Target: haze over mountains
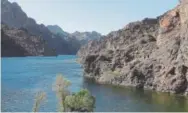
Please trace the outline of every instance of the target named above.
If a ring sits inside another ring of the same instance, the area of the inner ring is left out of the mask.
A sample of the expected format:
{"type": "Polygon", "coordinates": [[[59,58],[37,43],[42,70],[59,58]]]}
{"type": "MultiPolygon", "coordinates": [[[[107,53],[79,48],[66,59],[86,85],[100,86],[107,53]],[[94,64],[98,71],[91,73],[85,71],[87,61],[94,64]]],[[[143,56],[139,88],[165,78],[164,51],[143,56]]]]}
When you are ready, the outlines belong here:
{"type": "MultiPolygon", "coordinates": [[[[50,48],[56,52],[56,55],[61,54],[76,54],[81,45],[86,43],[90,40],[97,39],[101,37],[101,36],[99,33],[95,32],[84,32],[82,33],[78,32],[75,36],[75,33],[71,34],[64,31],[59,27],[56,24],[55,26],[53,25],[46,26],[43,24],[37,24],[35,20],[34,19],[27,16],[27,15],[21,8],[17,3],[11,3],[7,0],[2,0],[1,3],[2,7],[1,8],[1,18],[2,16],[1,24],[4,24],[8,26],[6,27],[10,27],[10,29],[14,28],[19,29],[21,28],[26,29],[29,35],[34,35],[38,37],[40,37],[44,40],[47,47],[50,48]]],[[[11,48],[12,45],[7,41],[5,42],[3,41],[2,43],[8,43],[5,45],[9,45],[10,47],[8,48],[11,48]]],[[[34,55],[39,55],[37,54],[31,54],[34,55]]],[[[23,56],[27,56],[26,54],[23,56]]],[[[16,32],[16,31],[17,30],[13,31],[16,32]]],[[[4,47],[1,48],[4,49],[4,47]]],[[[4,54],[1,55],[4,56],[4,54]]],[[[28,42],[23,42],[26,43],[28,42]]],[[[41,54],[44,55],[46,54],[41,54]]],[[[55,54],[50,54],[53,55],[55,54]]]]}
{"type": "Polygon", "coordinates": [[[64,31],[57,25],[48,25],[47,27],[52,33],[61,35],[65,40],[69,41],[71,37],[72,38],[75,39],[82,44],[84,44],[91,40],[96,40],[100,39],[102,35],[99,33],[95,31],[89,32],[82,32],[76,31],[73,33],[69,33],[64,31]]]}

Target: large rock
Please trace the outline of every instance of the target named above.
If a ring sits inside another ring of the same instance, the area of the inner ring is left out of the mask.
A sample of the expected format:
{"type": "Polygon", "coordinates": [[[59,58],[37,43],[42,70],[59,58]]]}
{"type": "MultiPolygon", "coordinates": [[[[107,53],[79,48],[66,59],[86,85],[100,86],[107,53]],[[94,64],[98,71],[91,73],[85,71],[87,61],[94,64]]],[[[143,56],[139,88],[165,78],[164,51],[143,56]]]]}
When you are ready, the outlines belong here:
{"type": "Polygon", "coordinates": [[[182,0],[178,6],[155,19],[151,19],[147,18],[141,21],[131,23],[126,26],[122,29],[112,32],[98,41],[92,41],[87,44],[80,49],[77,54],[80,58],[79,59],[83,66],[84,70],[84,75],[91,78],[95,79],[97,82],[117,85],[128,86],[133,86],[139,88],[144,88],[167,92],[177,93],[181,93],[188,94],[188,29],[188,4],[188,0],[182,0]]]}

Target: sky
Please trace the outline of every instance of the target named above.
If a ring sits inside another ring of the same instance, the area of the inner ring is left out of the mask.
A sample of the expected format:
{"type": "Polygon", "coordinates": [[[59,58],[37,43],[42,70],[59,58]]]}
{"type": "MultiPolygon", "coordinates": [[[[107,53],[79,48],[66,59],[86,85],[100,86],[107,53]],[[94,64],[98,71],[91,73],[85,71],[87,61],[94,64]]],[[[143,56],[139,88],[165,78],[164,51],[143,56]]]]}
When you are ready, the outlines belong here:
{"type": "Polygon", "coordinates": [[[178,0],[8,0],[11,2],[17,2],[21,7],[24,12],[30,17],[34,18],[38,24],[51,25],[56,25],[60,26],[63,30],[71,33],[77,31],[83,32],[86,31],[96,31],[104,35],[109,33],[110,31],[114,31],[122,28],[130,22],[141,20],[147,17],[154,18],[160,15],[173,8],[178,4],[178,0]]]}

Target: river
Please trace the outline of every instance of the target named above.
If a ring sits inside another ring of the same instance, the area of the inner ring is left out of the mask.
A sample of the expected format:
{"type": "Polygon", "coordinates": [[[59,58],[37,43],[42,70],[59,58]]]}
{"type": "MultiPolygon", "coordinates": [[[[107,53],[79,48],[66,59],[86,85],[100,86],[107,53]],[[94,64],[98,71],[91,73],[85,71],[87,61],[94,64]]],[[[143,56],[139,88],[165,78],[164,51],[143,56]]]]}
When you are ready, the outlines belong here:
{"type": "Polygon", "coordinates": [[[33,104],[35,95],[38,91],[45,91],[47,95],[47,98],[44,104],[41,105],[40,111],[55,112],[57,111],[57,101],[55,93],[52,90],[52,85],[55,80],[58,73],[63,74],[64,77],[71,81],[70,92],[76,92],[83,88],[87,88],[96,99],[95,112],[115,111],[120,112],[120,111],[124,112],[135,111],[133,112],[142,111],[188,111],[188,97],[178,95],[174,95],[167,93],[161,93],[148,90],[140,90],[133,88],[127,87],[127,88],[108,85],[101,85],[94,82],[90,80],[84,79],[83,75],[83,71],[80,65],[76,61],[77,56],[64,55],[56,57],[20,57],[2,58],[1,61],[2,72],[1,77],[1,106],[3,112],[28,112],[32,111],[33,104]]]}

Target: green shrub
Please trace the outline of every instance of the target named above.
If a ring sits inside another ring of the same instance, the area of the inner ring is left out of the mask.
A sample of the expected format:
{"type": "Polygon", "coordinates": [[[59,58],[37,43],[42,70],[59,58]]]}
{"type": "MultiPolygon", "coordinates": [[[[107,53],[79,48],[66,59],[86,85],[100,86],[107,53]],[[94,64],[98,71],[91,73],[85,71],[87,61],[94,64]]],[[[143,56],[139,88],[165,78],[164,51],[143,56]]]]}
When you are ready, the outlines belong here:
{"type": "MultiPolygon", "coordinates": [[[[58,111],[60,112],[75,111],[82,112],[80,111],[85,111],[89,112],[93,111],[93,110],[95,103],[95,98],[91,95],[89,91],[85,89],[83,89],[80,91],[76,93],[71,94],[69,90],[68,89],[71,84],[71,83],[60,74],[56,77],[56,80],[53,85],[53,91],[55,91],[59,102],[58,104],[59,108],[58,111]]],[[[45,99],[46,95],[44,92],[41,92],[37,93],[35,102],[33,108],[33,112],[38,112],[41,102],[45,99]]]]}
{"type": "Polygon", "coordinates": [[[82,90],[74,94],[67,96],[65,100],[65,104],[67,108],[71,111],[86,111],[90,112],[94,110],[93,109],[95,104],[95,98],[90,94],[88,90],[84,89],[82,89],[82,90]]]}

